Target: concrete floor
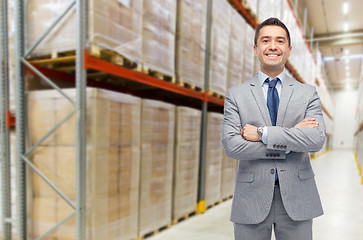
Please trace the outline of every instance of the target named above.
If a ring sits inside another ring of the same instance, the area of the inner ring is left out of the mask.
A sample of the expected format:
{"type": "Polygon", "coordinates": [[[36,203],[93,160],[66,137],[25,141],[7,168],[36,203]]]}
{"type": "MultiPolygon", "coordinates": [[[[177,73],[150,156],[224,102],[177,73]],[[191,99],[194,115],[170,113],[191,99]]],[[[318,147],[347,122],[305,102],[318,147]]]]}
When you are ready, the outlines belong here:
{"type": "MultiPolygon", "coordinates": [[[[322,201],[325,213],[322,217],[315,219],[313,224],[314,240],[363,240],[363,189],[355,160],[352,151],[336,150],[327,153],[311,161],[316,175],[316,180],[322,201]]],[[[163,231],[158,234],[147,239],[148,240],[233,240],[233,225],[229,220],[231,199],[207,211],[203,214],[192,217],[175,225],[168,229],[163,231]]]]}

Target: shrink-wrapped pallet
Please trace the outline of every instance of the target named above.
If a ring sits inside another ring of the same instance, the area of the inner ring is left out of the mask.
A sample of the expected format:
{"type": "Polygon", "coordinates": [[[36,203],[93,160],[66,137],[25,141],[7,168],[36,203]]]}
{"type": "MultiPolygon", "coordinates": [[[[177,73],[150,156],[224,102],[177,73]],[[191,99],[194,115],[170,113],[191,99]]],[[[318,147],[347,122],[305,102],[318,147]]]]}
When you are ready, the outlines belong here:
{"type": "Polygon", "coordinates": [[[253,50],[254,42],[254,36],[255,32],[253,28],[249,25],[246,25],[245,39],[244,44],[244,53],[243,78],[243,82],[249,80],[254,76],[255,72],[254,64],[255,60],[254,49],[253,50]]]}
{"type": "MultiPolygon", "coordinates": [[[[103,48],[112,50],[135,62],[141,62],[142,18],[142,4],[143,0],[88,0],[88,33],[89,45],[95,45],[103,48]]],[[[70,0],[26,0],[25,6],[26,32],[26,47],[29,48],[41,35],[72,1],[70,0]]],[[[76,49],[76,41],[77,37],[76,26],[76,14],[75,7],[72,9],[61,22],[39,46],[34,50],[34,55],[41,55],[72,50],[76,49]]]]}
{"type": "Polygon", "coordinates": [[[230,32],[231,12],[232,8],[228,1],[222,0],[213,0],[212,3],[211,43],[210,56],[209,90],[216,93],[221,95],[225,95],[226,91],[226,87],[228,74],[228,68],[229,40],[230,32]]]}
{"type": "Polygon", "coordinates": [[[144,67],[172,77],[175,76],[175,47],[176,13],[177,1],[173,0],[145,0],[143,6],[142,43],[142,58],[144,67]]]}
{"type": "Polygon", "coordinates": [[[222,165],[222,159],[223,149],[221,145],[221,132],[223,117],[223,115],[221,114],[209,112],[207,115],[207,126],[206,147],[205,170],[205,202],[206,206],[210,206],[221,200],[221,187],[222,165]]]}
{"type": "Polygon", "coordinates": [[[224,152],[224,150],[223,149],[222,170],[221,191],[221,198],[224,199],[231,197],[233,195],[235,183],[235,179],[238,161],[239,160],[228,158],[224,152]]]}
{"type": "MultiPolygon", "coordinates": [[[[256,15],[257,14],[258,0],[242,0],[242,3],[251,11],[252,15],[256,15]]],[[[261,3],[263,1],[259,1],[261,5],[261,3]]]]}
{"type": "Polygon", "coordinates": [[[172,182],[173,174],[174,146],[175,110],[175,106],[167,103],[151,100],[143,100],[142,103],[141,146],[140,194],[139,219],[139,235],[143,236],[171,223],[172,205],[172,182]]]}
{"type": "Polygon", "coordinates": [[[186,0],[182,0],[178,2],[178,12],[176,42],[176,73],[177,77],[180,82],[189,84],[203,89],[204,87],[205,52],[206,26],[207,0],[196,1],[186,0]]]}
{"type": "Polygon", "coordinates": [[[281,14],[281,10],[284,8],[281,8],[281,1],[287,1],[285,0],[262,0],[264,1],[259,1],[258,6],[258,12],[257,17],[260,22],[262,22],[267,19],[271,17],[279,18],[280,20],[281,14]]]}
{"type": "Polygon", "coordinates": [[[199,163],[200,143],[200,135],[201,111],[185,107],[178,107],[176,110],[175,157],[173,196],[173,220],[176,221],[180,218],[187,216],[196,211],[197,196],[198,190],[199,163]]]}
{"type": "Polygon", "coordinates": [[[244,50],[245,30],[247,23],[238,12],[233,9],[231,11],[231,27],[229,43],[229,56],[228,69],[227,90],[231,87],[239,84],[242,82],[243,70],[244,50]]]}
{"type": "MultiPolygon", "coordinates": [[[[133,239],[137,238],[138,220],[139,182],[140,156],[140,124],[141,104],[140,99],[127,95],[104,90],[87,88],[86,161],[86,238],[91,240],[106,239],[133,239]]],[[[31,154],[32,163],[68,198],[75,204],[76,192],[76,142],[75,137],[76,115],[74,115],[59,128],[31,154]]],[[[64,219],[72,213],[73,209],[40,178],[35,172],[31,172],[31,196],[29,200],[30,212],[30,236],[35,239],[43,234],[56,224],[64,219]]],[[[66,115],[74,110],[74,106],[66,99],[54,90],[30,92],[28,96],[29,122],[29,137],[32,145],[41,138],[43,134],[63,119],[66,115]]],[[[74,216],[44,239],[76,240],[76,220],[74,216]]],[[[75,100],[75,89],[64,90],[71,98],[75,100]]]]}

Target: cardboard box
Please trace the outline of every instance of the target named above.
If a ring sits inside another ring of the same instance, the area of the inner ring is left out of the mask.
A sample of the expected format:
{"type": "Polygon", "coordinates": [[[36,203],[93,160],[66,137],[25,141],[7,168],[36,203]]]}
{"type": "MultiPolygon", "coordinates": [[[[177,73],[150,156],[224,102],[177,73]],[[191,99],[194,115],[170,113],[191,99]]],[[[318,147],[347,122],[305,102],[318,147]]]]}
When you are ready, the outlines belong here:
{"type": "MultiPolygon", "coordinates": [[[[86,178],[86,238],[94,240],[103,239],[137,239],[138,218],[140,151],[141,100],[132,96],[105,90],[87,88],[86,178]],[[122,236],[119,229],[123,229],[122,236]]],[[[31,156],[33,163],[74,203],[76,199],[76,159],[75,130],[75,117],[72,117],[55,131],[52,146],[46,142],[37,148],[31,156]]],[[[53,226],[55,221],[59,222],[72,213],[73,209],[33,172],[31,184],[32,191],[30,201],[32,208],[30,216],[33,237],[38,238],[53,226]],[[47,216],[48,212],[52,213],[51,217],[40,217],[47,216]],[[44,206],[38,206],[45,202],[44,206]]],[[[33,139],[40,136],[45,131],[37,125],[44,123],[36,120],[52,115],[57,123],[68,113],[73,111],[74,107],[56,91],[51,90],[45,91],[36,91],[28,93],[29,105],[29,123],[33,128],[29,137],[33,139]],[[48,107],[49,102],[55,103],[52,108],[48,107]],[[45,103],[45,108],[40,107],[45,103]],[[35,113],[39,116],[31,116],[35,113]],[[33,113],[32,109],[37,109],[33,113]]],[[[75,219],[72,218],[51,234],[48,239],[53,239],[71,240],[75,239],[76,226],[75,219]]],[[[75,99],[75,89],[69,89],[64,91],[70,98],[75,99]]]]}
{"type": "Polygon", "coordinates": [[[174,153],[174,135],[175,113],[175,106],[162,102],[150,100],[142,100],[141,149],[140,184],[139,230],[139,235],[143,236],[148,233],[152,232],[171,223],[172,193],[172,184],[174,153]]]}
{"type": "Polygon", "coordinates": [[[222,155],[221,132],[223,117],[223,115],[217,113],[209,112],[207,115],[207,140],[206,144],[205,181],[205,198],[206,206],[211,206],[217,202],[221,201],[221,193],[222,155]]]}
{"type": "Polygon", "coordinates": [[[198,188],[200,148],[201,111],[185,107],[178,107],[176,110],[175,156],[174,169],[173,202],[173,220],[176,220],[196,211],[198,188]]]}
{"type": "MultiPolygon", "coordinates": [[[[103,48],[112,50],[135,62],[141,63],[142,29],[142,7],[143,0],[129,0],[125,1],[115,0],[88,0],[88,29],[89,45],[95,45],[103,48]]],[[[65,0],[61,1],[55,0],[33,0],[28,2],[25,6],[26,40],[27,49],[33,44],[58,16],[71,2],[71,0],[65,0]]],[[[33,56],[62,52],[76,49],[76,12],[74,7],[42,43],[33,51],[33,56]]]]}
{"type": "Polygon", "coordinates": [[[182,0],[178,1],[177,14],[177,23],[176,46],[176,74],[179,80],[197,87],[204,89],[204,80],[205,58],[206,27],[207,9],[207,0],[196,1],[182,0]]]}

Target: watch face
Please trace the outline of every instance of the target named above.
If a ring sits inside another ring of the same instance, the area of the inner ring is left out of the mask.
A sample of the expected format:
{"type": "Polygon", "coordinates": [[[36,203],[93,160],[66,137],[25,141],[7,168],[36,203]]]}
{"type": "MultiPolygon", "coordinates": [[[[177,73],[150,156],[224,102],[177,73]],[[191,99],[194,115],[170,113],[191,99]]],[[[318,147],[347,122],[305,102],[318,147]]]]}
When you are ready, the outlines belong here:
{"type": "Polygon", "coordinates": [[[263,132],[263,128],[262,127],[258,127],[257,130],[258,135],[261,140],[262,138],[263,132]]]}

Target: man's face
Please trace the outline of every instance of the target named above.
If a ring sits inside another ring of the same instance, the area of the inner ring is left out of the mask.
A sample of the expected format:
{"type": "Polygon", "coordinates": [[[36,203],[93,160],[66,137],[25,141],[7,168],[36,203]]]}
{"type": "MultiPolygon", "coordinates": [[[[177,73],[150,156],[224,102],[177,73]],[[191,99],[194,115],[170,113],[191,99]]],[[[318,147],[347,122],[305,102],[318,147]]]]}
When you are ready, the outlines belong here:
{"type": "Polygon", "coordinates": [[[261,71],[268,75],[282,72],[285,64],[287,60],[290,55],[291,50],[291,46],[289,47],[288,39],[286,32],[282,27],[278,26],[273,26],[268,25],[261,28],[258,37],[257,42],[257,46],[254,46],[254,50],[255,54],[259,59],[260,63],[261,71]]]}

